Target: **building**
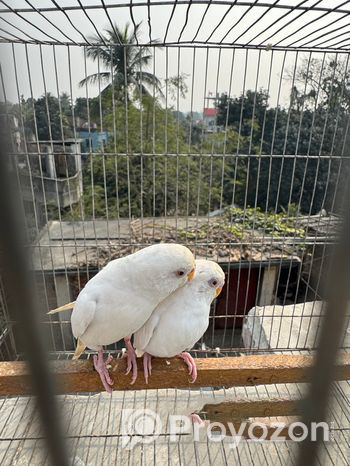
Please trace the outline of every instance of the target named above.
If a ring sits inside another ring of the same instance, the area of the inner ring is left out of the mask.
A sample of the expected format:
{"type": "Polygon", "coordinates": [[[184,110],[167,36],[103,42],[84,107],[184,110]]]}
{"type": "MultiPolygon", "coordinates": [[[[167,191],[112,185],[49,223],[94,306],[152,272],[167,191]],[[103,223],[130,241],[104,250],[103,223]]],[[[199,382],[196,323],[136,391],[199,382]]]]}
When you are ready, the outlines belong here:
{"type": "Polygon", "coordinates": [[[78,130],[79,137],[81,138],[81,145],[82,153],[85,154],[92,152],[102,151],[107,144],[109,139],[109,134],[107,130],[102,132],[97,129],[97,127],[89,128],[83,127],[78,130]]]}
{"type": "Polygon", "coordinates": [[[207,132],[210,133],[216,132],[220,129],[217,125],[217,118],[218,110],[215,108],[204,108],[203,111],[203,122],[207,132]]]}
{"type": "Polygon", "coordinates": [[[33,142],[27,143],[28,154],[19,153],[16,157],[16,166],[24,208],[28,222],[32,222],[28,226],[32,232],[32,238],[37,234],[37,230],[46,224],[46,209],[52,207],[61,209],[71,206],[79,201],[83,193],[82,176],[82,166],[81,145],[82,139],[67,139],[63,141],[40,141],[39,144],[33,142]]]}
{"type": "Polygon", "coordinates": [[[328,215],[324,209],[318,214],[303,218],[300,222],[306,230],[308,235],[313,241],[307,245],[305,253],[305,263],[302,272],[301,279],[304,289],[304,299],[308,301],[325,300],[326,298],[325,291],[328,278],[328,271],[330,267],[330,262],[333,255],[333,249],[340,235],[342,226],[342,218],[338,215],[328,215]]]}

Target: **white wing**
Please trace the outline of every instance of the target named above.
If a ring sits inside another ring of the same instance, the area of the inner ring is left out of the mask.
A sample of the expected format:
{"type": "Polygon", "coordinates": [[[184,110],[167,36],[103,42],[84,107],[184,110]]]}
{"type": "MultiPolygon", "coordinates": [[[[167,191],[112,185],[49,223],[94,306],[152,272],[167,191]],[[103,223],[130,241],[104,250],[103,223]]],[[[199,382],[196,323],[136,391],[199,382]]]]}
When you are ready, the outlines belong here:
{"type": "Polygon", "coordinates": [[[72,331],[75,338],[81,337],[85,332],[88,327],[91,323],[94,317],[96,309],[97,303],[95,299],[90,297],[88,293],[84,295],[79,296],[74,307],[71,318],[72,331]]]}
{"type": "Polygon", "coordinates": [[[158,313],[153,313],[147,321],[134,335],[134,346],[136,350],[138,356],[141,356],[152,337],[155,330],[158,324],[160,319],[158,313]]]}

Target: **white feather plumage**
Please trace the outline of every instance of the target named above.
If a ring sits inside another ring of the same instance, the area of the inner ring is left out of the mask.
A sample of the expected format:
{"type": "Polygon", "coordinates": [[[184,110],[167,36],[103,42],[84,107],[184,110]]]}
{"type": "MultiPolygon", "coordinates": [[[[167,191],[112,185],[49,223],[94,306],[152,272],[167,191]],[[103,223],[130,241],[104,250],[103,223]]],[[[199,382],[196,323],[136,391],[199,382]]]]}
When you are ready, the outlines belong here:
{"type": "Polygon", "coordinates": [[[175,244],[157,244],[145,248],[124,258],[113,260],[89,281],[76,300],[71,318],[72,330],[75,337],[80,339],[87,347],[99,351],[104,346],[115,342],[137,331],[147,320],[157,305],[174,291],[186,283],[188,275],[194,267],[194,259],[190,250],[183,246],[175,244]],[[179,270],[183,270],[183,276],[176,275],[179,270]]]}
{"type": "Polygon", "coordinates": [[[145,352],[158,357],[173,357],[192,347],[202,336],[208,327],[210,306],[216,295],[216,289],[223,287],[225,279],[224,272],[218,264],[212,261],[202,260],[196,260],[196,274],[194,280],[173,293],[158,305],[148,320],[134,336],[134,344],[138,357],[145,352]],[[216,282],[215,286],[209,285],[216,282]]]}

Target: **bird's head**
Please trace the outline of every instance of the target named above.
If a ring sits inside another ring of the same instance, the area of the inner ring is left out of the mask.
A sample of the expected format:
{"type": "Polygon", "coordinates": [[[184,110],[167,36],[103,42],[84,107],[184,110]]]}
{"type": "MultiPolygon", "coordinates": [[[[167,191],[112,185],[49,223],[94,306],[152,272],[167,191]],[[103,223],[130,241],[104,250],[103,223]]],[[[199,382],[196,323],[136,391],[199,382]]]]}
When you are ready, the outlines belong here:
{"type": "Polygon", "coordinates": [[[195,275],[195,262],[192,252],[186,247],[178,244],[168,243],[160,243],[145,248],[134,254],[137,261],[134,266],[139,268],[137,272],[141,276],[146,287],[151,290],[155,290],[162,295],[162,299],[168,296],[174,291],[184,285],[188,282],[192,281],[195,275]]]}
{"type": "Polygon", "coordinates": [[[216,262],[208,260],[195,260],[196,268],[196,273],[193,282],[189,285],[201,293],[204,293],[206,297],[208,297],[209,302],[212,302],[221,292],[225,282],[225,275],[222,269],[216,262]]]}

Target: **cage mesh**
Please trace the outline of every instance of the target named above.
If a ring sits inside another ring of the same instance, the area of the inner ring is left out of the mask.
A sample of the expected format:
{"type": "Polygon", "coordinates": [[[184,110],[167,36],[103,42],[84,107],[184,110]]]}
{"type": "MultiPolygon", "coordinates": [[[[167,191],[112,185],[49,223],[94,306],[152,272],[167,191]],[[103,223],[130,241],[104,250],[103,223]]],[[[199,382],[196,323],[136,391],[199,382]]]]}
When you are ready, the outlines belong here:
{"type": "MultiPolygon", "coordinates": [[[[332,246],[337,242],[342,210],[342,187],[348,176],[349,118],[349,1],[165,1],[24,1],[0,2],[0,35],[2,58],[0,71],[1,109],[11,135],[12,147],[11,162],[21,196],[36,283],[36,292],[43,331],[53,358],[69,358],[76,346],[70,329],[69,313],[48,318],[46,311],[75,299],[86,282],[110,260],[133,252],[144,246],[162,241],[184,243],[199,257],[217,260],[226,272],[226,288],[212,307],[209,329],[193,350],[195,355],[218,356],[298,350],[307,353],[315,349],[324,312],[324,288],[332,246]]],[[[0,289],[0,359],[22,359],[22,350],[16,342],[16,324],[7,313],[5,289],[0,289]]],[[[40,443],[38,436],[25,441],[25,434],[5,433],[8,426],[5,420],[0,441],[8,444],[2,464],[13,464],[10,454],[29,442],[40,443]]],[[[252,464],[262,454],[266,465],[271,463],[267,446],[258,451],[247,443],[234,459],[240,464],[252,464]]],[[[84,443],[87,464],[100,464],[101,459],[88,460],[97,437],[108,451],[109,433],[96,434],[85,445],[81,431],[76,440],[84,443]]],[[[203,456],[211,462],[227,464],[227,448],[222,443],[216,454],[210,446],[203,456]]],[[[143,452],[155,461],[164,454],[171,458],[172,447],[166,443],[143,452]]],[[[333,445],[326,464],[347,464],[342,449],[333,445]]],[[[349,411],[348,384],[343,383],[335,396],[349,411]]],[[[28,401],[3,401],[12,414],[20,404],[23,419],[28,401]]],[[[285,454],[274,445],[273,461],[287,464],[285,454]]],[[[200,464],[203,450],[191,452],[191,462],[200,464]]],[[[349,334],[346,330],[341,346],[345,352],[349,346],[349,334]]],[[[176,454],[181,462],[185,454],[180,443],[176,454]]],[[[101,398],[90,397],[87,406],[99,403],[101,398]]],[[[158,390],[156,395],[167,404],[166,396],[158,390]]],[[[341,432],[339,444],[350,443],[341,432]]],[[[336,428],[349,428],[339,419],[336,428]]],[[[108,349],[119,352],[120,346],[115,345],[108,349]]]]}

